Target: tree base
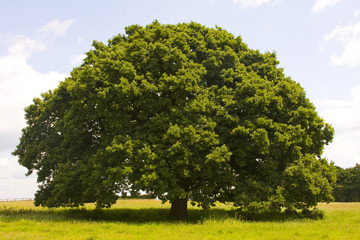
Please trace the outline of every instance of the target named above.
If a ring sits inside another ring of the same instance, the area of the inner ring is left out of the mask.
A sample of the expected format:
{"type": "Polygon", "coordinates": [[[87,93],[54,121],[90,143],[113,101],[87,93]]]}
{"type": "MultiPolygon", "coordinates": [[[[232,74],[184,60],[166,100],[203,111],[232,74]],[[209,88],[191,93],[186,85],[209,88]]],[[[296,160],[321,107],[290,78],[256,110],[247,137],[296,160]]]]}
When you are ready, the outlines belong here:
{"type": "Polygon", "coordinates": [[[170,219],[179,220],[185,220],[187,217],[187,203],[188,199],[181,199],[177,198],[171,202],[171,208],[169,217],[170,219]]]}

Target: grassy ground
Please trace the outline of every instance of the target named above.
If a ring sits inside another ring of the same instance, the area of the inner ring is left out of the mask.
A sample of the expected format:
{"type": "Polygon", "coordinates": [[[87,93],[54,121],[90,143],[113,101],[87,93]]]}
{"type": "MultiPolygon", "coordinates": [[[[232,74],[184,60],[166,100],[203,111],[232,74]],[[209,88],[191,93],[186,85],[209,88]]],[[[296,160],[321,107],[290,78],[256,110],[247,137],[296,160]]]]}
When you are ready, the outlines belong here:
{"type": "Polygon", "coordinates": [[[154,200],[121,200],[110,209],[100,211],[94,210],[94,205],[88,205],[82,209],[60,209],[34,208],[32,201],[0,203],[0,239],[184,239],[259,239],[263,240],[276,239],[360,239],[360,203],[342,203],[320,204],[319,208],[326,212],[323,220],[302,219],[295,217],[287,217],[283,215],[275,216],[269,220],[268,216],[263,220],[251,221],[239,220],[230,205],[220,205],[208,211],[204,211],[196,208],[189,207],[189,222],[174,222],[167,219],[170,205],[154,200]]]}

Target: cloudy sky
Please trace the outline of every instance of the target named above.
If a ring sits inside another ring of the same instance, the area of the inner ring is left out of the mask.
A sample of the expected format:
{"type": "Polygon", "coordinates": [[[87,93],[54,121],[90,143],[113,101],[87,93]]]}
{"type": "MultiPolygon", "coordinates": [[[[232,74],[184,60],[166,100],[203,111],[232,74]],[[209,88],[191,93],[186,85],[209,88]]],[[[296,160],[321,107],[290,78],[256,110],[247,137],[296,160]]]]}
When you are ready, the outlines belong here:
{"type": "Polygon", "coordinates": [[[25,197],[33,197],[36,190],[36,176],[25,177],[26,169],[17,164],[17,159],[10,154],[18,143],[22,128],[25,126],[24,107],[31,104],[33,98],[48,90],[57,87],[58,83],[71,73],[72,68],[80,64],[86,51],[90,50],[93,39],[105,42],[113,36],[124,32],[124,27],[134,24],[147,25],[156,19],[162,23],[171,24],[194,21],[209,27],[220,26],[236,36],[241,35],[243,40],[250,48],[277,53],[280,66],[284,68],[286,74],[302,85],[311,101],[315,104],[320,115],[335,128],[336,134],[333,143],[326,148],[324,155],[340,167],[354,167],[360,160],[360,0],[170,0],[95,1],[43,0],[2,0],[0,15],[0,177],[0,198],[25,197]]]}

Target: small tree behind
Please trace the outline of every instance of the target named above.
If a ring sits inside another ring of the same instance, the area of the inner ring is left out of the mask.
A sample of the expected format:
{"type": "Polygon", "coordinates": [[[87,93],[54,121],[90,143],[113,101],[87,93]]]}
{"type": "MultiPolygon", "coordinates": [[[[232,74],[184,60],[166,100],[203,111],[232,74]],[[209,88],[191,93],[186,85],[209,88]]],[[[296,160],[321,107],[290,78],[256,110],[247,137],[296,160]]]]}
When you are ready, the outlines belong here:
{"type": "Polygon", "coordinates": [[[360,165],[358,164],[357,163],[355,167],[343,169],[339,167],[337,167],[337,181],[334,188],[334,195],[335,201],[342,202],[359,202],[360,200],[360,165]]]}

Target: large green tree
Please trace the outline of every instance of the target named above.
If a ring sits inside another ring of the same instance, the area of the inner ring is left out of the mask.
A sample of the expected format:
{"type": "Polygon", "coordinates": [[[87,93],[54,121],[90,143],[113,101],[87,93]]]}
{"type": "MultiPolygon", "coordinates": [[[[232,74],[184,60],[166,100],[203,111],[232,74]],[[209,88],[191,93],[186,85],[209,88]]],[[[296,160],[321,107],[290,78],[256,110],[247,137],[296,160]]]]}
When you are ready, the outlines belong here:
{"type": "Polygon", "coordinates": [[[283,70],[279,68],[275,53],[263,53],[248,48],[241,39],[220,28],[207,28],[196,23],[172,25],[162,25],[156,21],[145,27],[133,25],[126,28],[126,33],[114,37],[106,44],[94,41],[92,50],[88,52],[83,64],[72,71],[71,76],[63,81],[55,90],[45,93],[26,109],[27,126],[14,153],[19,157],[19,163],[38,175],[39,188],[35,196],[35,204],[51,207],[66,206],[78,206],[86,202],[96,202],[98,207],[107,207],[114,203],[120,195],[129,192],[135,195],[142,191],[171,203],[170,217],[181,219],[187,217],[187,201],[207,209],[217,201],[230,201],[240,208],[253,210],[268,209],[278,210],[282,207],[295,208],[305,208],[316,206],[317,201],[332,201],[331,190],[335,179],[334,166],[321,157],[324,146],[333,139],[333,129],[321,119],[300,85],[284,75],[283,70]]]}

